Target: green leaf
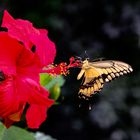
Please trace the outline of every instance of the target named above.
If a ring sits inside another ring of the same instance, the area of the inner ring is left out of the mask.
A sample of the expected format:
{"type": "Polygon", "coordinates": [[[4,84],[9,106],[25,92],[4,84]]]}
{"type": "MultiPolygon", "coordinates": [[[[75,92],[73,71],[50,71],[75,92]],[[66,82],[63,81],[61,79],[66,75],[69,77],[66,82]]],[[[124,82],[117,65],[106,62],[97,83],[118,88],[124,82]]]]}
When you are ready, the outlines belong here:
{"type": "Polygon", "coordinates": [[[52,80],[47,84],[45,86],[48,90],[52,88],[54,86],[56,85],[54,84],[59,84],[57,85],[61,87],[64,83],[65,82],[63,77],[61,76],[56,76],[52,77],[52,80]]]}
{"type": "Polygon", "coordinates": [[[5,126],[0,123],[0,140],[35,140],[35,139],[32,133],[29,132],[21,128],[15,126],[11,126],[11,127],[7,129],[5,126]]]}
{"type": "Polygon", "coordinates": [[[64,83],[65,81],[62,75],[57,76],[53,76],[48,74],[40,74],[40,81],[41,85],[45,87],[45,88],[49,90],[50,94],[50,98],[55,100],[56,101],[59,97],[61,93],[61,87],[64,83]]]}
{"type": "Polygon", "coordinates": [[[53,79],[52,75],[46,74],[42,73],[44,74],[40,74],[40,84],[43,86],[47,85],[50,81],[51,83],[52,78],[53,79]]]}
{"type": "Polygon", "coordinates": [[[56,100],[59,98],[61,90],[59,85],[58,84],[57,82],[51,89],[50,87],[50,91],[51,95],[50,93],[50,98],[56,100]]]}
{"type": "Polygon", "coordinates": [[[60,86],[61,87],[64,83],[65,81],[63,77],[64,76],[59,75],[61,76],[54,76],[47,74],[40,74],[40,83],[43,87],[44,86],[49,90],[51,88],[57,83],[59,87],[60,86]]]}
{"type": "Polygon", "coordinates": [[[59,75],[61,76],[57,76],[56,81],[60,87],[64,85],[65,81],[63,77],[64,76],[59,75]]]}

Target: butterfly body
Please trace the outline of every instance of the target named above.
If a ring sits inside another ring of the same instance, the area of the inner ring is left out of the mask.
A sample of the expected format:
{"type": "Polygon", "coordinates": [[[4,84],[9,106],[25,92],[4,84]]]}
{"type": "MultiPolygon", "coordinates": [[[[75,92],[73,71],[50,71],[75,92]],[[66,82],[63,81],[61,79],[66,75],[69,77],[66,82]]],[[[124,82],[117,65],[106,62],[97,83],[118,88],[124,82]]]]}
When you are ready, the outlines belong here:
{"type": "Polygon", "coordinates": [[[78,80],[84,77],[79,90],[78,97],[85,100],[90,100],[93,96],[95,93],[100,92],[104,85],[104,83],[109,82],[118,77],[125,74],[129,73],[133,71],[132,67],[126,63],[120,61],[110,60],[106,60],[91,62],[87,59],[83,60],[85,61],[81,61],[81,70],[77,77],[78,80]]]}

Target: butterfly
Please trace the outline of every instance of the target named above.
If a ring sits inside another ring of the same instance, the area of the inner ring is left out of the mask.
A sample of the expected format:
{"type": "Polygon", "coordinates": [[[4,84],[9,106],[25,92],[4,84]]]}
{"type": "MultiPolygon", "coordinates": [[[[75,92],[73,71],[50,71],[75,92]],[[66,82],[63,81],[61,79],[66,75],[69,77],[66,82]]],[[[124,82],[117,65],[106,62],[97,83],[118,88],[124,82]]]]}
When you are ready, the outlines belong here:
{"type": "Polygon", "coordinates": [[[91,100],[94,94],[95,94],[101,91],[105,83],[109,82],[117,78],[122,75],[124,75],[133,71],[132,67],[128,64],[120,61],[112,60],[106,60],[94,61],[92,62],[88,60],[90,59],[85,59],[83,62],[81,59],[81,63],[80,66],[81,70],[78,75],[77,78],[77,80],[81,79],[83,76],[83,79],[78,93],[78,97],[81,99],[86,100],[91,100]]]}

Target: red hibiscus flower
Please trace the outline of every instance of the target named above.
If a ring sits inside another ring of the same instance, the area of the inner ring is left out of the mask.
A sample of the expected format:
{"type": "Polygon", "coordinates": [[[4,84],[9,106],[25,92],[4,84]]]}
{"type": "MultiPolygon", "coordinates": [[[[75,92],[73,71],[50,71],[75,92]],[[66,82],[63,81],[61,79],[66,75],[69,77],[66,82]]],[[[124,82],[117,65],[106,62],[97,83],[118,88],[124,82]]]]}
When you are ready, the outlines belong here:
{"type": "Polygon", "coordinates": [[[21,116],[27,104],[28,106],[26,113],[26,117],[27,123],[29,128],[38,128],[42,122],[46,120],[46,112],[50,106],[55,102],[47,97],[49,94],[47,90],[43,88],[40,84],[40,80],[39,76],[40,72],[45,72],[53,74],[67,74],[70,67],[78,66],[78,62],[73,59],[75,58],[70,58],[70,64],[68,65],[65,63],[61,63],[57,66],[51,67],[55,57],[56,52],[54,42],[50,41],[47,35],[47,30],[43,29],[36,29],[30,22],[26,20],[16,19],[16,20],[5,10],[2,22],[2,27],[5,27],[9,30],[6,32],[0,32],[0,116],[3,120],[6,127],[10,127],[14,122],[20,121],[21,116]]]}
{"type": "Polygon", "coordinates": [[[0,83],[0,117],[2,117],[4,121],[4,123],[8,128],[14,121],[19,121],[26,104],[27,103],[29,104],[29,108],[27,110],[26,117],[28,126],[31,128],[38,128],[41,123],[46,119],[46,112],[49,107],[53,104],[53,100],[48,99],[48,93],[44,88],[40,86],[39,81],[39,74],[41,66],[40,61],[37,55],[32,53],[28,50],[15,39],[11,38],[8,34],[7,32],[0,32],[0,48],[1,52],[0,59],[0,68],[3,78],[0,83]]]}
{"type": "Polygon", "coordinates": [[[8,127],[14,122],[19,121],[26,104],[30,105],[29,106],[26,113],[26,117],[27,123],[30,128],[38,128],[42,122],[46,120],[46,112],[48,108],[52,105],[54,101],[48,98],[49,94],[47,90],[40,86],[39,80],[39,74],[44,65],[52,63],[54,59],[55,55],[55,47],[54,43],[49,40],[47,36],[47,30],[39,29],[34,28],[29,21],[20,20],[15,20],[11,17],[7,11],[5,11],[3,19],[2,26],[8,28],[8,32],[0,32],[0,54],[1,52],[0,59],[0,116],[3,120],[3,123],[8,127]],[[36,46],[33,51],[33,45],[36,46]]]}

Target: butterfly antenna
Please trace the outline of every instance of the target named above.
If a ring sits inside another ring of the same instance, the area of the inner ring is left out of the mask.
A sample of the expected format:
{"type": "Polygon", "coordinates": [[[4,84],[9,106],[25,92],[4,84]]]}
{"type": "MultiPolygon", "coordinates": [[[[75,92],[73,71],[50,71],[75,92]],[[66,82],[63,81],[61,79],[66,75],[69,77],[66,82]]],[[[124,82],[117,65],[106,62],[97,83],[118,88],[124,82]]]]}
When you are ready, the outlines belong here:
{"type": "Polygon", "coordinates": [[[86,49],[85,51],[86,59],[89,59],[89,54],[88,56],[86,49]]]}

